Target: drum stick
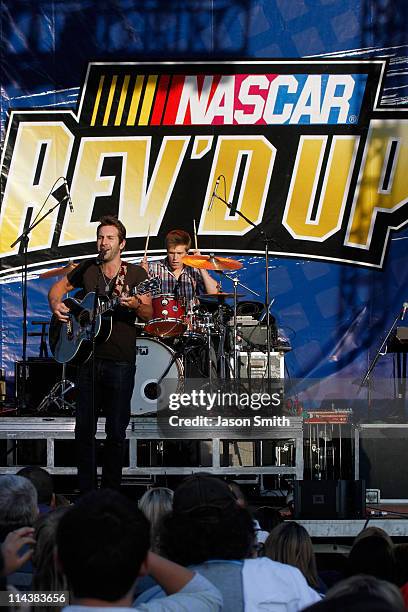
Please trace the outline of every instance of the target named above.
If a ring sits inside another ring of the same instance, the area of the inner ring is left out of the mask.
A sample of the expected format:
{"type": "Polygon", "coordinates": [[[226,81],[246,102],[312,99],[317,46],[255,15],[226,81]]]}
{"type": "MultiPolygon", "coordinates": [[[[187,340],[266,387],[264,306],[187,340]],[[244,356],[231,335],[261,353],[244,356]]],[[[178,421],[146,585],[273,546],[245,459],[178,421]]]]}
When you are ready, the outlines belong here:
{"type": "Polygon", "coordinates": [[[198,249],[197,232],[195,219],[193,219],[194,238],[195,244],[195,250],[199,250],[198,249]]]}
{"type": "Polygon", "coordinates": [[[150,225],[149,223],[148,231],[146,239],[144,254],[144,259],[146,258],[147,254],[148,247],[149,243],[150,233],[150,225]]]}

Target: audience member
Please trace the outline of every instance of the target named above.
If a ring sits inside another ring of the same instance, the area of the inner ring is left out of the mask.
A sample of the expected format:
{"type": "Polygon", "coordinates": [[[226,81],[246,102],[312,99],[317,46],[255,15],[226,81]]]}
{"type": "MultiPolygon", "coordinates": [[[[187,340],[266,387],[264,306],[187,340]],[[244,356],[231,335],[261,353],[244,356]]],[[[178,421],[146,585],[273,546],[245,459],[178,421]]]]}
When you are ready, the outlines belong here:
{"type": "MultiPolygon", "coordinates": [[[[139,606],[139,610],[170,611],[190,610],[197,612],[203,612],[221,610],[222,600],[218,591],[203,577],[148,551],[150,543],[149,523],[141,511],[136,508],[125,498],[115,491],[104,490],[89,493],[63,515],[57,527],[57,558],[67,578],[75,602],[82,612],[104,610],[108,607],[120,607],[122,611],[131,611],[132,593],[137,576],[149,572],[164,589],[169,596],[160,602],[139,606]]],[[[64,611],[79,611],[77,606],[67,606],[64,611]]]]}
{"type": "MultiPolygon", "coordinates": [[[[160,535],[162,550],[167,557],[181,564],[190,566],[208,579],[221,591],[224,601],[224,612],[238,612],[244,610],[266,609],[272,612],[288,610],[295,611],[320,599],[314,590],[309,588],[301,573],[297,569],[266,559],[250,559],[255,553],[255,532],[253,520],[248,510],[237,504],[236,497],[229,486],[218,478],[203,473],[188,478],[175,490],[173,504],[173,511],[163,519],[160,535]]],[[[163,595],[157,587],[144,593],[135,603],[146,602],[163,595]]]]}
{"type": "MultiPolygon", "coordinates": [[[[33,570],[33,590],[38,591],[67,591],[68,589],[66,578],[57,564],[55,558],[56,536],[57,527],[62,516],[68,511],[68,507],[61,507],[46,514],[41,515],[35,524],[35,529],[36,547],[32,558],[33,570]]],[[[60,612],[61,608],[47,606],[46,612],[52,612],[53,608],[56,612],[60,612]]],[[[37,606],[35,612],[39,612],[37,606]]]]}
{"type": "Polygon", "coordinates": [[[150,522],[151,544],[151,551],[159,553],[160,549],[158,534],[158,531],[162,518],[172,510],[173,498],[173,492],[171,489],[163,487],[158,487],[156,488],[152,488],[146,491],[139,501],[139,508],[150,522]]]}
{"type": "Polygon", "coordinates": [[[353,545],[348,558],[348,575],[351,576],[359,574],[363,574],[373,576],[380,579],[394,582],[396,577],[395,574],[395,563],[393,547],[389,540],[381,535],[367,535],[357,540],[353,545]]]}
{"type": "MultiPolygon", "coordinates": [[[[4,541],[9,533],[23,527],[32,527],[38,515],[37,493],[35,488],[29,480],[23,477],[16,475],[4,475],[0,477],[0,543],[4,541]]],[[[32,565],[29,554],[28,560],[15,572],[8,575],[8,584],[12,585],[22,590],[27,590],[31,587],[32,577],[32,565]]],[[[24,555],[27,551],[23,548],[24,555]]]]}
{"type": "Polygon", "coordinates": [[[6,576],[15,572],[28,562],[34,552],[32,547],[35,543],[34,535],[34,529],[30,527],[22,527],[14,531],[8,533],[0,547],[0,591],[6,590],[7,583],[5,579],[6,576]],[[25,552],[21,552],[24,547],[25,552]]]}
{"type": "Polygon", "coordinates": [[[279,510],[272,508],[269,506],[260,506],[254,511],[253,516],[255,520],[257,520],[261,530],[265,531],[269,534],[276,526],[284,522],[284,519],[279,510]]]}
{"type": "Polygon", "coordinates": [[[397,585],[400,589],[403,597],[406,608],[408,609],[408,543],[402,543],[394,546],[394,555],[396,568],[395,581],[397,585]]]}
{"type": "Polygon", "coordinates": [[[354,545],[362,539],[373,536],[383,537],[393,547],[393,543],[392,539],[386,531],[381,528],[377,526],[370,526],[365,528],[358,534],[354,540],[353,545],[354,545]]]}
{"type": "Polygon", "coordinates": [[[316,604],[305,609],[304,612],[404,612],[405,608],[401,594],[396,586],[386,581],[378,579],[372,576],[362,575],[356,575],[338,583],[328,591],[324,600],[316,604]]]}
{"type": "Polygon", "coordinates": [[[55,508],[55,498],[52,475],[44,469],[38,466],[27,466],[18,471],[17,475],[24,477],[31,481],[37,491],[38,499],[38,506],[40,514],[46,513],[55,508]]]}
{"type": "Polygon", "coordinates": [[[289,521],[276,526],[271,532],[266,540],[264,552],[265,556],[275,561],[291,565],[298,568],[300,570],[310,586],[320,592],[325,592],[327,589],[318,576],[315,556],[311,539],[305,528],[294,521],[289,521]]]}

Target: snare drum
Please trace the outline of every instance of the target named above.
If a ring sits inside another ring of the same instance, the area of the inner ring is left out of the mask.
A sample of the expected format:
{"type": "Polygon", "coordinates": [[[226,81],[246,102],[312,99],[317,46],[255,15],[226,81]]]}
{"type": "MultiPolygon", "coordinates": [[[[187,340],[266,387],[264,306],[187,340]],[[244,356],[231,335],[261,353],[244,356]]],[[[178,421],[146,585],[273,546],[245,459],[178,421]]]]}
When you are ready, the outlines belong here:
{"type": "Polygon", "coordinates": [[[136,338],[136,370],[134,388],[131,403],[131,415],[138,415],[157,412],[159,400],[165,405],[163,394],[178,393],[183,381],[183,366],[179,358],[174,360],[174,351],[157,339],[145,338],[136,338]]]}
{"type": "Polygon", "coordinates": [[[171,294],[162,294],[152,298],[153,318],[145,325],[145,331],[151,335],[164,338],[181,336],[185,331],[187,326],[185,322],[185,313],[186,311],[184,298],[176,298],[171,294]]]}

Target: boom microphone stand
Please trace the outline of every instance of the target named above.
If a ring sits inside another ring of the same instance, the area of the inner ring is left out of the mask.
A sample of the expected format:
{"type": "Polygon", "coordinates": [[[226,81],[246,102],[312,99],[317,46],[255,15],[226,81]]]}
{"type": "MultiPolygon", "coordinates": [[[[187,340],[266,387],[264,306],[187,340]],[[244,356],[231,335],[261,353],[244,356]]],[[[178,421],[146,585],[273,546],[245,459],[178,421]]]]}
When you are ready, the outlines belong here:
{"type": "MultiPolygon", "coordinates": [[[[26,408],[26,369],[27,347],[27,304],[28,256],[28,251],[29,237],[32,230],[36,227],[57,208],[63,203],[70,200],[69,190],[67,185],[67,194],[61,199],[45,213],[38,218],[38,215],[31,224],[27,224],[24,230],[21,234],[9,247],[14,248],[17,244],[21,243],[23,248],[22,284],[23,326],[23,337],[22,358],[23,364],[22,387],[22,399],[18,398],[20,410],[26,408]]],[[[65,177],[59,177],[53,185],[49,193],[40,210],[44,207],[49,197],[52,193],[57,182],[65,177]]]]}
{"type": "Polygon", "coordinates": [[[221,200],[229,209],[233,211],[246,221],[253,227],[258,230],[263,239],[265,246],[265,296],[266,318],[267,340],[267,379],[270,380],[271,368],[270,360],[271,346],[271,335],[270,306],[269,281],[269,244],[275,240],[271,239],[262,228],[260,224],[257,225],[225,199],[220,196],[216,193],[220,178],[218,177],[210,202],[209,209],[210,210],[212,206],[213,199],[221,200]]]}

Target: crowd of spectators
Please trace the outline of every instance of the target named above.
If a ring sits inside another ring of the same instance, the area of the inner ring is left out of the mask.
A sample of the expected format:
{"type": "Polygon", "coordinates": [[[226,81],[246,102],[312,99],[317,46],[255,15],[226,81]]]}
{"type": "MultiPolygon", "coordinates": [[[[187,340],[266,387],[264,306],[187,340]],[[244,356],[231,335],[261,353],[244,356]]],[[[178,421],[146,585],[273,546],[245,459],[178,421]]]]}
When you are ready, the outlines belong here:
{"type": "MultiPolygon", "coordinates": [[[[188,477],[174,491],[163,487],[150,488],[136,504],[116,491],[104,490],[92,492],[71,504],[64,498],[55,495],[51,476],[42,468],[30,467],[15,475],[0,475],[0,591],[19,593],[60,591],[68,594],[66,612],[92,612],[119,607],[125,610],[204,612],[208,611],[251,612],[343,611],[398,612],[408,609],[408,544],[394,545],[390,537],[381,529],[368,527],[357,536],[342,570],[327,585],[324,575],[318,569],[311,539],[304,527],[294,521],[285,521],[277,512],[264,507],[251,512],[238,485],[207,474],[198,474],[188,477]]],[[[46,605],[43,609],[51,612],[62,607],[46,605]]]]}

